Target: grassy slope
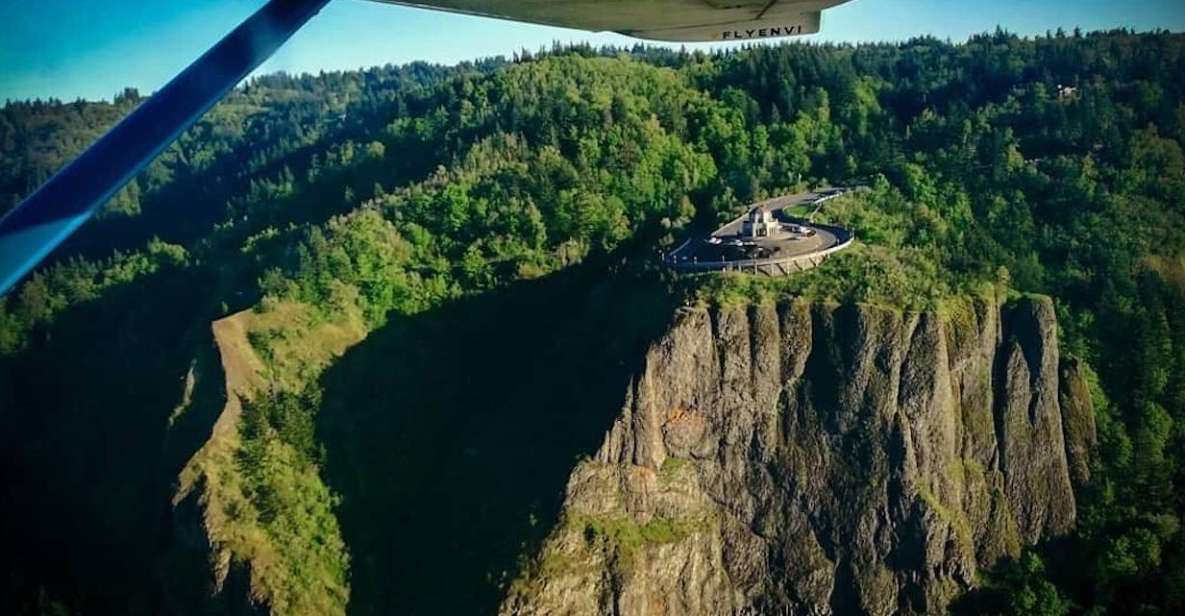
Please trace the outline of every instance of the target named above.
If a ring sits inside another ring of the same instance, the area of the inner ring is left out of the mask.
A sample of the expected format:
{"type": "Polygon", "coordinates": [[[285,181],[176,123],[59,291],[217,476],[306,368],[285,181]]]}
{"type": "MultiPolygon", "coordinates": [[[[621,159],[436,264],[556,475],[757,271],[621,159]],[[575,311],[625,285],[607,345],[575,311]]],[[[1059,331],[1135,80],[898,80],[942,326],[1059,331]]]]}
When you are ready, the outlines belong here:
{"type": "Polygon", "coordinates": [[[346,559],[335,524],[324,518],[333,500],[320,481],[316,467],[307,466],[281,440],[268,440],[261,458],[249,458],[243,448],[243,414],[278,388],[299,388],[301,378],[311,378],[364,335],[358,323],[323,323],[310,326],[307,308],[297,303],[274,304],[264,311],[244,311],[214,322],[212,326],[225,380],[226,404],[207,442],[183,470],[174,503],[185,500],[198,489],[205,516],[205,529],[211,543],[215,580],[225,580],[233,563],[245,564],[250,572],[250,590],[253,598],[283,613],[340,613],[347,599],[346,559]],[[304,537],[290,527],[290,517],[277,518],[261,508],[260,491],[276,489],[298,497],[282,512],[285,517],[304,513],[318,519],[323,528],[311,537],[304,537]],[[267,341],[265,357],[261,359],[251,340],[267,341]]]}

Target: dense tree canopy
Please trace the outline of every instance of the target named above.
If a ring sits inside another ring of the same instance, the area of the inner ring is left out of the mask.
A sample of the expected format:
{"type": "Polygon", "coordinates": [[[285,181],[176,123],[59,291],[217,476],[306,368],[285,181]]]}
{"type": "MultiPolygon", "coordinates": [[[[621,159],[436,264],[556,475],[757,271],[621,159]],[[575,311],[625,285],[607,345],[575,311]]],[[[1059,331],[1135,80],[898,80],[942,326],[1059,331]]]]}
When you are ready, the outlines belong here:
{"type": "MultiPolygon", "coordinates": [[[[1009,598],[979,604],[1010,613],[1178,613],[1185,605],[1185,458],[1185,90],[1185,36],[1117,31],[1024,39],[999,31],[956,44],[927,37],[894,44],[764,46],[711,54],[655,49],[568,48],[447,68],[419,64],[303,77],[265,76],[236,91],[112,201],[106,212],[0,303],[0,399],[18,389],[8,369],[56,348],[61,322],[89,305],[129,301],[120,289],[151,289],[161,276],[190,276],[206,299],[179,305],[146,293],[136,299],[201,327],[231,311],[297,304],[308,308],[300,329],[343,320],[373,330],[393,315],[409,315],[591,260],[670,284],[671,291],[720,297],[787,292],[844,301],[876,301],[918,310],[989,284],[1053,295],[1058,305],[1063,349],[1090,367],[1101,446],[1093,478],[1079,496],[1079,530],[1071,540],[1031,552],[991,574],[986,590],[1009,598]],[[807,275],[774,282],[712,277],[689,284],[660,278],[653,256],[679,237],[729,218],[752,200],[827,183],[860,183],[869,188],[829,204],[822,216],[855,229],[860,246],[807,275]]],[[[275,507],[296,506],[300,493],[316,494],[316,537],[338,532],[326,519],[332,500],[317,478],[318,453],[301,414],[316,413],[318,393],[312,384],[248,410],[244,452],[276,467],[275,473],[249,477],[261,525],[284,554],[309,554],[305,529],[275,526],[275,507]]],[[[141,99],[129,90],[110,103],[10,102],[0,112],[0,206],[7,208],[141,99]]],[[[285,601],[301,603],[299,584],[286,590],[285,601]]],[[[334,585],[347,565],[334,561],[334,585]]],[[[7,417],[17,429],[32,420],[7,417]]]]}

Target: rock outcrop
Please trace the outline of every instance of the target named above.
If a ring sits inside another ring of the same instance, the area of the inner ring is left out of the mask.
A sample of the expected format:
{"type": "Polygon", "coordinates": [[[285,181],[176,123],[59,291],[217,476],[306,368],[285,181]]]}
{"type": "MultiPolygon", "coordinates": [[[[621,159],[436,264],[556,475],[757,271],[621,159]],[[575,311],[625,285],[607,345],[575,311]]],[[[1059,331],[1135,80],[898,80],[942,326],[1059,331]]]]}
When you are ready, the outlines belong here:
{"type": "Polygon", "coordinates": [[[1063,418],[1063,429],[1065,437],[1067,458],[1071,480],[1076,488],[1082,487],[1089,481],[1097,442],[1093,403],[1086,375],[1085,366],[1074,359],[1063,361],[1060,377],[1060,402],[1063,418]]]}
{"type": "Polygon", "coordinates": [[[978,570],[1033,543],[1068,532],[1076,521],[1067,445],[1078,477],[1078,443],[1087,448],[1094,435],[1075,407],[1072,431],[1064,432],[1054,309],[1048,299],[1026,298],[1006,305],[990,300],[968,301],[934,313],[908,314],[870,306],[832,306],[798,302],[727,309],[681,311],[670,331],[648,351],[644,368],[632,382],[625,405],[594,458],[580,462],[570,478],[562,518],[530,568],[515,583],[502,607],[503,614],[725,614],[936,613],[974,581],[978,570]]]}

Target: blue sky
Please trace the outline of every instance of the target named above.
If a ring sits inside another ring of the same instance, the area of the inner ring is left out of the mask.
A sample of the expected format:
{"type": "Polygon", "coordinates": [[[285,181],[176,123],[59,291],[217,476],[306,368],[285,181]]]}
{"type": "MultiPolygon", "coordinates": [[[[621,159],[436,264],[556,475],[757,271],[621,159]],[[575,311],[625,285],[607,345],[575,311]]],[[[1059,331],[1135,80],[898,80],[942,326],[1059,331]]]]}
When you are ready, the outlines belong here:
{"type": "MultiPolygon", "coordinates": [[[[107,99],[127,85],[148,93],[157,88],[263,3],[261,0],[0,0],[0,100],[37,97],[107,99]]],[[[419,60],[447,63],[550,46],[553,41],[586,41],[595,44],[632,44],[635,40],[613,34],[596,34],[391,6],[363,0],[335,0],[260,70],[296,72],[351,68],[419,60]]],[[[1038,34],[1058,27],[1088,30],[1114,28],[1185,30],[1185,2],[1174,0],[855,0],[825,12],[823,33],[804,39],[824,41],[902,40],[923,33],[956,40],[1000,26],[1021,34],[1038,34]]]]}

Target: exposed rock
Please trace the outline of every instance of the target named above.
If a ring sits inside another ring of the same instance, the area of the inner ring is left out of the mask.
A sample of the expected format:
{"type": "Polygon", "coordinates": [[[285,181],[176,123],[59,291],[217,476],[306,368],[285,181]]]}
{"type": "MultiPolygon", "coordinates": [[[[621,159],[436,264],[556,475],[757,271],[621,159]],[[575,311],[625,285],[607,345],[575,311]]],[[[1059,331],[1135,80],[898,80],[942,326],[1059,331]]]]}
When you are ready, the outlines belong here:
{"type": "Polygon", "coordinates": [[[1022,540],[1031,545],[1042,537],[1064,533],[1073,527],[1074,503],[1070,486],[1058,396],[1058,356],[1054,310],[1051,301],[1026,299],[1005,310],[1006,324],[1003,352],[998,358],[998,376],[1002,390],[997,399],[996,422],[1007,495],[1013,507],[1022,540]]]}
{"type": "Polygon", "coordinates": [[[727,309],[682,311],[668,334],[653,346],[596,458],[581,463],[571,476],[562,519],[529,571],[515,583],[501,610],[505,614],[727,614],[932,613],[942,611],[955,594],[973,584],[978,570],[1028,544],[1069,531],[1076,514],[1064,443],[1090,442],[1093,429],[1078,420],[1063,438],[1054,312],[1048,299],[1024,299],[1005,307],[986,299],[949,306],[940,313],[906,314],[869,306],[825,306],[798,302],[727,309]]]}
{"type": "Polygon", "coordinates": [[[1085,368],[1075,359],[1071,358],[1062,362],[1060,374],[1060,402],[1066,446],[1066,451],[1071,480],[1076,488],[1083,486],[1089,481],[1091,474],[1091,467],[1097,444],[1093,404],[1085,374],[1085,368]]]}

